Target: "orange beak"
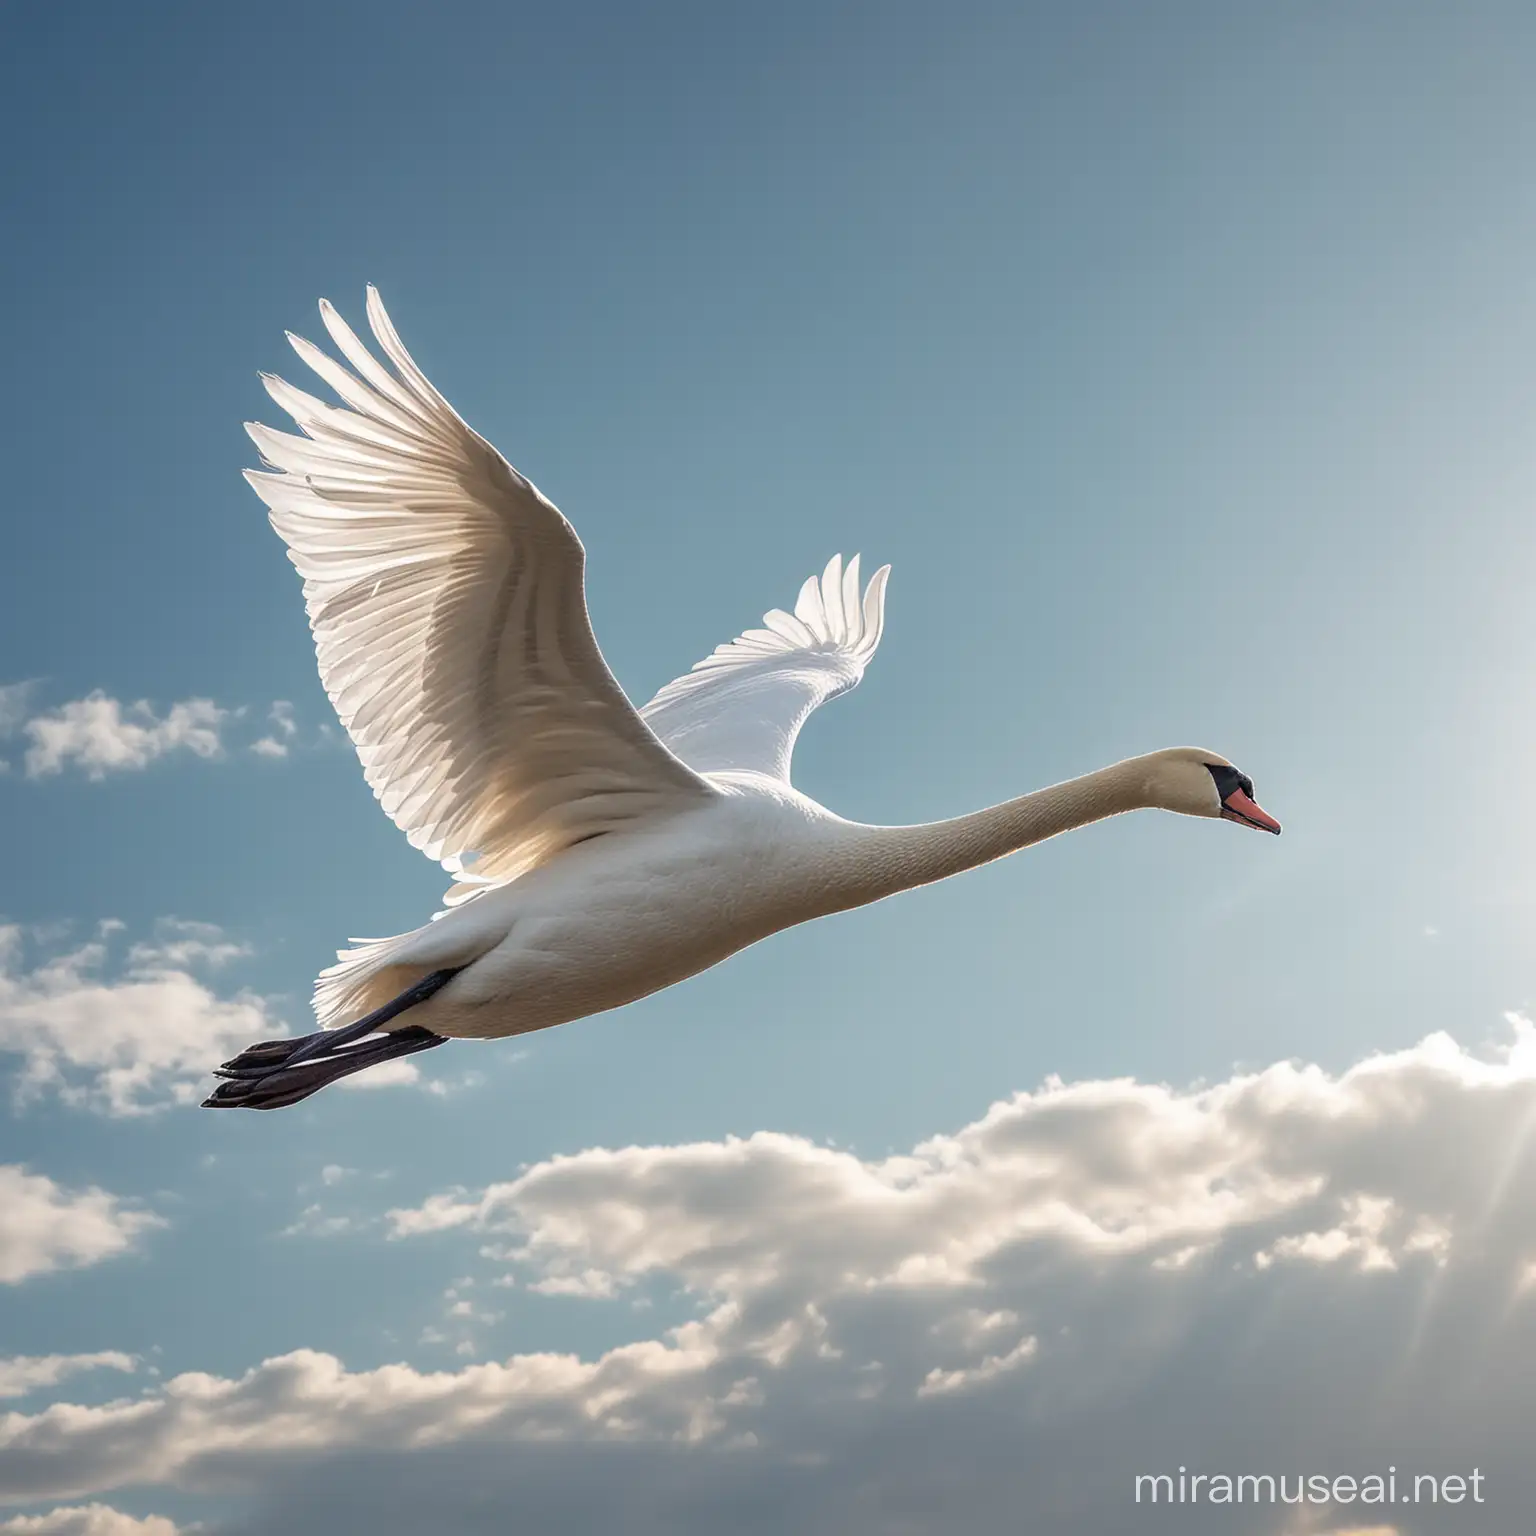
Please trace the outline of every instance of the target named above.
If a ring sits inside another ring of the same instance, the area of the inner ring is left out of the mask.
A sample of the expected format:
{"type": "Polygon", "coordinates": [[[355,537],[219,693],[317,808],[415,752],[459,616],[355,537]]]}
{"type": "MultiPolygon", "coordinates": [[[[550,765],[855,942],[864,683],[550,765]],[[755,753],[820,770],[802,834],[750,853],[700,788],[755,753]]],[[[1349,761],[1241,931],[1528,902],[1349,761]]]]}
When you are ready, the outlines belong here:
{"type": "Polygon", "coordinates": [[[1235,789],[1223,801],[1222,817],[1278,835],[1282,831],[1281,824],[1240,789],[1235,789]]]}

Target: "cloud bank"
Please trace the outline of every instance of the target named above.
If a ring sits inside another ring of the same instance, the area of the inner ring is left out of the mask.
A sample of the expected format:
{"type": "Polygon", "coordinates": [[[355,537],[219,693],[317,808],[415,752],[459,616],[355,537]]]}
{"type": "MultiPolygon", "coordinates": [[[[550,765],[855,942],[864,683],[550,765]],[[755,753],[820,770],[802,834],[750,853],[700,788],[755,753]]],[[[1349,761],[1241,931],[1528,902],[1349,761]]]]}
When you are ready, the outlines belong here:
{"type": "Polygon", "coordinates": [[[170,1520],[153,1515],[139,1519],[98,1503],[85,1506],[61,1507],[36,1516],[18,1516],[0,1523],[0,1536],[178,1536],[188,1528],[179,1528],[170,1520]]]}
{"type": "Polygon", "coordinates": [[[454,1272],[568,1298],[571,1306],[625,1307],[636,1337],[596,1358],[528,1353],[435,1373],[404,1364],[359,1371],[302,1346],[233,1377],[183,1373],[139,1397],[95,1406],[64,1404],[0,1419],[0,1485],[13,1501],[77,1500],[145,1484],[255,1497],[255,1513],[230,1531],[502,1532],[509,1518],[541,1531],[892,1533],[995,1529],[1265,1533],[1526,1531],[1536,1492],[1526,1445],[1536,1386],[1536,1031],[1516,1020],[1511,1044],[1483,1058],[1440,1036],[1337,1075],[1288,1063],[1190,1092],[1131,1081],[1047,1083],[899,1156],[871,1159],[777,1133],[686,1145],[596,1149],[548,1161],[475,1192],[449,1191],[389,1214],[396,1242],[437,1245],[454,1272]],[[1209,1474],[1482,1474],[1485,1503],[1458,1506],[1137,1505],[1134,1478],[1184,1468],[1209,1474]],[[647,1305],[672,1289],[691,1299],[694,1316],[675,1328],[646,1328],[647,1305]]]}

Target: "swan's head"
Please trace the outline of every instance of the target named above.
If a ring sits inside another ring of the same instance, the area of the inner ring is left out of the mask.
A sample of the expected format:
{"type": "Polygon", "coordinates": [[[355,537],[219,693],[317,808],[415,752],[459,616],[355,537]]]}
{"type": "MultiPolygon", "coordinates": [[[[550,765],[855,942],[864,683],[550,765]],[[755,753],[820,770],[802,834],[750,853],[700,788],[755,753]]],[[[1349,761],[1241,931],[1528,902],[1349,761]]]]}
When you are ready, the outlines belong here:
{"type": "Polygon", "coordinates": [[[1226,819],[1275,834],[1280,834],[1281,824],[1255,802],[1253,781],[1217,753],[1193,748],[1179,748],[1153,754],[1149,759],[1148,793],[1151,805],[1183,814],[1226,819]]]}

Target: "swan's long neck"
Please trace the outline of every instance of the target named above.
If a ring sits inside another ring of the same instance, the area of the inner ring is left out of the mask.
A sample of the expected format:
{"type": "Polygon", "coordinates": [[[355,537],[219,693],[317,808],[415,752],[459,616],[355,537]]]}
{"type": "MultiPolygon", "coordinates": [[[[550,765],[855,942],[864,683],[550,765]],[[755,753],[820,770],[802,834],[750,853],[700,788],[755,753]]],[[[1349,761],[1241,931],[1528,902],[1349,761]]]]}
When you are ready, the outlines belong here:
{"type": "Polygon", "coordinates": [[[868,827],[851,850],[848,895],[865,902],[952,876],[1091,822],[1149,805],[1147,760],[1137,757],[966,816],[914,826],[868,827]]]}

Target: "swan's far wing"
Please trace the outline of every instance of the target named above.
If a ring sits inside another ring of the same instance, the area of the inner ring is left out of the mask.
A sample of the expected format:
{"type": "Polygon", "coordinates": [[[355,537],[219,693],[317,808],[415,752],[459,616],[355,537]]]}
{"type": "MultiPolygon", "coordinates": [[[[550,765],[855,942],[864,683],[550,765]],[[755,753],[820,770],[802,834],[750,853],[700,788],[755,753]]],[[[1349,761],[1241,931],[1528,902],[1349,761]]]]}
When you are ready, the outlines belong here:
{"type": "Polygon", "coordinates": [[[290,337],[297,352],[349,408],[334,407],[272,377],[267,390],[307,436],[247,427],[273,473],[247,472],[301,576],[322,682],[355,745],[374,795],[415,846],[446,865],[462,883],[456,898],[516,877],[584,838],[708,799],[712,790],[656,739],[612,677],[591,631],[584,597],[584,548],[560,511],[459,417],[407,354],[372,287],[367,316],[391,368],[381,365],[327,302],[320,305],[324,324],[352,372],[304,340],[290,337]]]}
{"type": "Polygon", "coordinates": [[[812,575],[802,587],[793,615],[776,609],[764,616],[765,628],[749,630],[664,687],[640,712],[642,718],[671,751],[698,772],[755,771],[789,781],[792,750],[802,724],[816,707],[857,685],[880,640],[888,565],[877,571],[861,594],[857,554],[844,569],[841,556],[834,556],[819,579],[812,575]]]}

